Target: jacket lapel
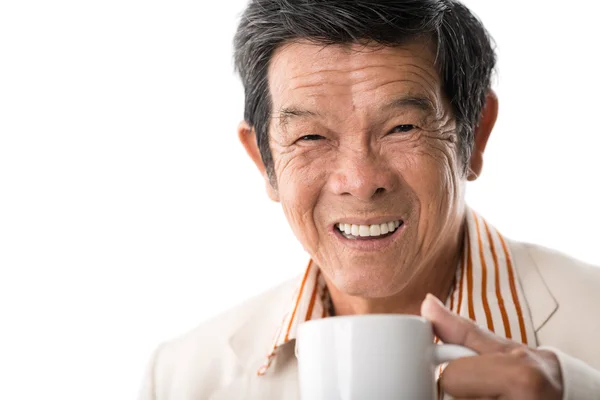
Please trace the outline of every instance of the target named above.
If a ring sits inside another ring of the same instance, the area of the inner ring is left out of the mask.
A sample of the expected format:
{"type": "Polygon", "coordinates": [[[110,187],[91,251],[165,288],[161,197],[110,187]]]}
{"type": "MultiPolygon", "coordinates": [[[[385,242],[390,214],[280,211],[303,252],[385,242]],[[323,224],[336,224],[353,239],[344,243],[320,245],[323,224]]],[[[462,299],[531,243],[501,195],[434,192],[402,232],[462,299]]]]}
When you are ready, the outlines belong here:
{"type": "Polygon", "coordinates": [[[293,343],[281,347],[278,351],[276,362],[264,376],[258,376],[257,372],[261,366],[265,364],[270,347],[272,347],[275,334],[293,297],[298,281],[294,279],[275,289],[273,295],[265,296],[264,302],[256,307],[256,312],[246,316],[246,320],[230,338],[229,343],[231,349],[239,366],[233,375],[230,383],[211,395],[210,400],[250,399],[295,399],[297,387],[295,359],[293,353],[293,343]]]}
{"type": "Polygon", "coordinates": [[[513,241],[509,241],[516,269],[530,312],[534,329],[537,332],[552,316],[559,306],[546,285],[536,263],[530,255],[526,244],[513,241]]]}

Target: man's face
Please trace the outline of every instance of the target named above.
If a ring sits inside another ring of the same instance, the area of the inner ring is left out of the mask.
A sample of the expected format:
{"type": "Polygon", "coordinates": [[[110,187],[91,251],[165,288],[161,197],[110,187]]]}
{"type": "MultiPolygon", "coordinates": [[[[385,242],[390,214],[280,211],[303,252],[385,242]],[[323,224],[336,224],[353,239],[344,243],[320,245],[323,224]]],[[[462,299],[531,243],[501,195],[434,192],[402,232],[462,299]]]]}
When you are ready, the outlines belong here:
{"type": "Polygon", "coordinates": [[[401,47],[323,46],[307,43],[294,43],[282,47],[274,54],[269,71],[269,85],[273,106],[269,130],[277,187],[272,194],[281,204],[294,233],[330,282],[347,294],[373,298],[393,295],[401,290],[419,270],[435,261],[457,235],[464,207],[462,169],[457,156],[457,132],[450,106],[442,93],[441,82],[434,64],[434,52],[427,42],[414,42],[401,47]]]}

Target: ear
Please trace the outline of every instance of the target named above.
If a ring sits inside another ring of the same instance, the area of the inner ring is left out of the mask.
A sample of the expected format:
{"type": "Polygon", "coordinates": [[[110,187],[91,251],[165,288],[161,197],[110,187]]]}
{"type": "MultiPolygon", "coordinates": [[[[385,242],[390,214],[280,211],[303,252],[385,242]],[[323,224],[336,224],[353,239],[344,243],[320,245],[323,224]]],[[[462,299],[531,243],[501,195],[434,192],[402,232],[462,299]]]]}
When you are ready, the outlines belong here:
{"type": "Polygon", "coordinates": [[[469,181],[473,181],[477,179],[481,173],[483,165],[483,155],[490,135],[494,127],[498,113],[498,99],[494,91],[490,90],[486,98],[486,102],[478,124],[475,131],[474,145],[470,161],[470,172],[467,178],[469,181]]]}
{"type": "Polygon", "coordinates": [[[238,136],[247,153],[258,169],[265,181],[267,193],[270,199],[276,202],[279,202],[279,195],[277,190],[272,185],[258,147],[255,131],[246,121],[242,121],[238,127],[238,136]]]}

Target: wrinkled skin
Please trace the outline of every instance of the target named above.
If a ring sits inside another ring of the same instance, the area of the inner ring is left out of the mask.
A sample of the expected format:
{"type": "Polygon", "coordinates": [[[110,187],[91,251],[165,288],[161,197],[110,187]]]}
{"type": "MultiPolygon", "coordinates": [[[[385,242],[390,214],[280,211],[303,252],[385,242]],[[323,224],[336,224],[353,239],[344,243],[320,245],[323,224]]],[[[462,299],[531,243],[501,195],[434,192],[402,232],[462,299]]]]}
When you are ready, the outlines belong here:
{"type": "Polygon", "coordinates": [[[335,301],[341,297],[362,299],[370,303],[368,307],[353,306],[372,312],[393,303],[406,303],[415,313],[428,290],[441,296],[449,287],[458,258],[464,206],[464,190],[463,161],[458,158],[456,125],[434,64],[433,47],[423,40],[395,48],[356,45],[325,47],[308,43],[294,43],[281,47],[275,54],[270,64],[269,81],[273,110],[269,132],[277,187],[269,187],[271,198],[280,202],[294,233],[325,275],[339,312],[344,313],[344,301],[335,301]],[[363,221],[368,218],[403,219],[402,233],[393,243],[380,251],[364,252],[345,245],[333,232],[334,224],[340,221],[363,221]],[[405,104],[393,104],[407,97],[421,99],[405,104]]]}
{"type": "Polygon", "coordinates": [[[457,398],[482,399],[560,399],[562,395],[562,377],[557,357],[550,351],[534,350],[479,329],[474,323],[450,312],[436,298],[447,298],[462,247],[465,183],[481,173],[483,152],[497,116],[497,99],[491,91],[475,132],[475,142],[470,160],[460,160],[457,155],[458,140],[455,121],[434,65],[434,51],[427,41],[416,41],[401,47],[343,46],[323,46],[299,42],[282,46],[275,54],[269,67],[269,84],[273,108],[269,132],[277,186],[272,185],[261,159],[252,127],[242,121],[238,134],[248,153],[264,176],[269,196],[280,203],[294,233],[323,273],[337,314],[392,313],[420,314],[432,322],[435,332],[444,342],[464,345],[475,350],[479,355],[450,362],[441,380],[442,389],[457,398]],[[404,223],[398,232],[375,250],[355,245],[335,232],[334,225],[339,222],[361,224],[397,220],[404,223]],[[463,176],[465,161],[470,172],[463,176]]]}

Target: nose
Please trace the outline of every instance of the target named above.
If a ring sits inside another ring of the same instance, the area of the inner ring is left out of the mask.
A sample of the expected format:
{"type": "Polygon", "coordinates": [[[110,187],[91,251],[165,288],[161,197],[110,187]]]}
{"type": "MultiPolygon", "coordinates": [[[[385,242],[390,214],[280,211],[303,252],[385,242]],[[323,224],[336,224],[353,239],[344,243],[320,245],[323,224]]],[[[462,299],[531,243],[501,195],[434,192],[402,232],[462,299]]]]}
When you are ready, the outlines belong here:
{"type": "Polygon", "coordinates": [[[394,190],[397,185],[397,179],[389,162],[382,156],[377,155],[372,152],[355,152],[342,156],[338,160],[337,172],[333,174],[330,182],[331,187],[335,194],[341,195],[352,196],[363,201],[370,201],[394,190]]]}

